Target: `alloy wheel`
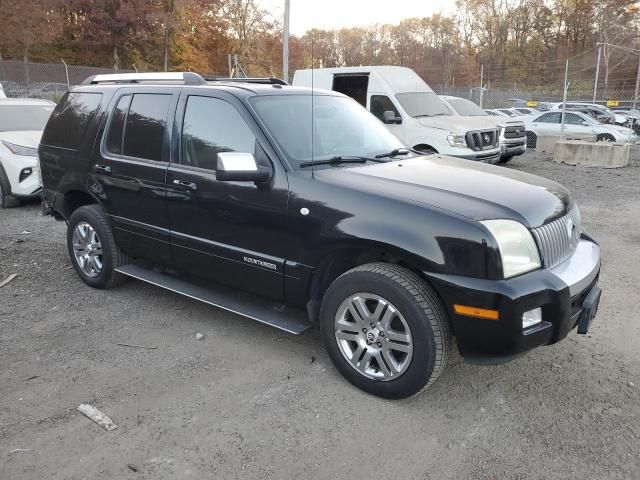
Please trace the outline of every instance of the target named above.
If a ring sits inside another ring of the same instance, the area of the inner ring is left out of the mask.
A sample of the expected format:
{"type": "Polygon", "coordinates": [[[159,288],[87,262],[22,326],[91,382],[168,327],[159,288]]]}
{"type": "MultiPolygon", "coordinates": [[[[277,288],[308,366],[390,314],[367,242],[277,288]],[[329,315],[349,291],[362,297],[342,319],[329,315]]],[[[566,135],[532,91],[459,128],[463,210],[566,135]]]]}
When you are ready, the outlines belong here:
{"type": "Polygon", "coordinates": [[[403,374],[409,367],[413,353],[413,345],[411,333],[407,322],[395,306],[380,296],[370,293],[357,293],[350,296],[341,303],[336,312],[334,324],[335,337],[342,355],[353,368],[365,377],[382,381],[394,380],[403,374]]]}
{"type": "Polygon", "coordinates": [[[101,273],[103,266],[103,259],[101,242],[94,228],[88,223],[83,221],[78,223],[74,229],[72,238],[73,244],[73,251],[77,264],[86,275],[92,278],[96,277],[101,273]]]}

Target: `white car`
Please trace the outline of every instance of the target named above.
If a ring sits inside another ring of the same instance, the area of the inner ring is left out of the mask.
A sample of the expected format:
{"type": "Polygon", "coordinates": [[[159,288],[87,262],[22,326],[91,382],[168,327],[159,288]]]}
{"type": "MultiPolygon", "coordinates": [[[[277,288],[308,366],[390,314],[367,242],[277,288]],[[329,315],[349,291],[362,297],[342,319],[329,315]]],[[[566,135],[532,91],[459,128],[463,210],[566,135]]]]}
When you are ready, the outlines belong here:
{"type": "Polygon", "coordinates": [[[298,86],[337,91],[353,98],[380,120],[407,146],[417,150],[490,163],[498,163],[500,155],[499,131],[494,122],[489,121],[484,117],[463,117],[452,115],[448,107],[417,73],[407,67],[387,66],[364,66],[360,67],[350,67],[298,70],[294,75],[293,86],[298,86]]]}
{"type": "MultiPolygon", "coordinates": [[[[630,142],[636,142],[640,139],[631,129],[615,125],[601,124],[587,114],[565,111],[564,133],[566,137],[591,141],[630,142]]],[[[527,147],[535,148],[538,136],[555,136],[559,137],[563,134],[562,119],[562,111],[553,110],[536,116],[524,117],[527,131],[527,147]]]]}
{"type": "Polygon", "coordinates": [[[506,118],[514,118],[515,116],[516,115],[511,112],[510,114],[504,111],[509,109],[486,109],[484,110],[488,115],[506,118]]]}
{"type": "Polygon", "coordinates": [[[0,99],[0,208],[4,208],[18,205],[20,200],[38,196],[41,191],[40,177],[38,167],[37,149],[45,126],[55,106],[51,101],[34,99],[0,99]]]}
{"type": "Polygon", "coordinates": [[[511,109],[511,110],[515,112],[520,116],[533,115],[538,114],[541,112],[540,111],[533,108],[525,107],[515,107],[511,109]]]}
{"type": "Polygon", "coordinates": [[[0,99],[8,98],[7,97],[3,86],[1,82],[0,85],[0,99]]]}
{"type": "MultiPolygon", "coordinates": [[[[621,125],[625,123],[629,120],[625,115],[618,113],[603,105],[583,102],[567,102],[566,107],[567,110],[575,111],[577,110],[583,113],[588,113],[595,117],[609,117],[609,123],[613,123],[621,125]]],[[[559,103],[551,104],[551,110],[562,110],[563,104],[562,102],[559,103]]]]}

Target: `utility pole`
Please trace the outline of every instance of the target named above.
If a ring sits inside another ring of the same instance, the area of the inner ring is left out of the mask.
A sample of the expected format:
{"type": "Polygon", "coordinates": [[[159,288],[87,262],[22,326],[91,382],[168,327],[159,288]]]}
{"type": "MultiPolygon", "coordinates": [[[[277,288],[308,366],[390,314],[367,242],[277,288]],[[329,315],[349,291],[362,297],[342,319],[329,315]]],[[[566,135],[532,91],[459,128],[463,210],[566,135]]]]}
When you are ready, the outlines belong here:
{"type": "Polygon", "coordinates": [[[596,71],[594,82],[593,103],[597,102],[596,101],[597,91],[599,75],[600,65],[601,53],[601,49],[602,45],[598,42],[598,53],[596,71]]]}
{"type": "Polygon", "coordinates": [[[636,80],[635,89],[632,108],[635,109],[636,105],[636,103],[639,99],[640,91],[640,55],[638,58],[638,67],[636,80]]]}
{"type": "Polygon", "coordinates": [[[479,105],[482,110],[483,107],[483,80],[484,70],[484,66],[485,65],[481,64],[480,87],[480,90],[479,105]]]}
{"type": "Polygon", "coordinates": [[[564,139],[565,133],[565,113],[567,97],[567,92],[569,84],[568,83],[568,70],[569,62],[567,58],[566,63],[565,72],[564,85],[563,102],[562,106],[561,131],[561,135],[564,139]]]}
{"type": "Polygon", "coordinates": [[[283,80],[288,83],[289,77],[289,36],[290,4],[290,0],[285,0],[284,22],[283,35],[283,80]]]}

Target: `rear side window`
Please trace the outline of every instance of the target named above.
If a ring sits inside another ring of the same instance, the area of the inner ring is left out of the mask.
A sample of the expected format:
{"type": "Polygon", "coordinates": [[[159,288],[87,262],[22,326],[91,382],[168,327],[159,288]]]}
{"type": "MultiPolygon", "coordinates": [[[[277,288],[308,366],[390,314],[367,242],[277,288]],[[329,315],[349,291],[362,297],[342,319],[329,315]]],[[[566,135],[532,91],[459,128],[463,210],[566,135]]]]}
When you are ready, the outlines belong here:
{"type": "Polygon", "coordinates": [[[67,94],[52,114],[46,129],[43,134],[42,143],[48,145],[72,149],[78,149],[81,144],[87,129],[100,103],[102,97],[102,93],[85,93],[73,92],[67,94]]]}
{"type": "Polygon", "coordinates": [[[164,136],[167,116],[172,96],[167,94],[134,94],[125,121],[122,155],[157,161],[161,161],[162,144],[164,136]]]}

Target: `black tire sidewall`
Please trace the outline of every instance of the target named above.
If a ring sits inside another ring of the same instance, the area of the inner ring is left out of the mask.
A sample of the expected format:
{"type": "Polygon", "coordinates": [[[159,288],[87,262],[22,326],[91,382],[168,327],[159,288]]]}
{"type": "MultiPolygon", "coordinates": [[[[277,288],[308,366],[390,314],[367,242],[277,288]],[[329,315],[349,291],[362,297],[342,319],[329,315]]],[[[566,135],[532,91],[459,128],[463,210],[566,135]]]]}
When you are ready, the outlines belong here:
{"type": "Polygon", "coordinates": [[[8,208],[11,198],[11,187],[7,176],[4,168],[0,162],[0,187],[2,190],[2,195],[0,198],[0,208],[8,208]]]}
{"type": "Polygon", "coordinates": [[[81,207],[74,211],[69,220],[67,228],[67,246],[71,262],[74,268],[80,277],[86,284],[95,288],[106,288],[110,283],[114,270],[113,246],[109,244],[110,236],[103,226],[107,223],[106,216],[99,207],[93,205],[81,207]],[[77,262],[73,250],[73,232],[76,226],[83,221],[89,224],[96,232],[101,242],[103,262],[103,268],[99,275],[95,277],[90,277],[84,273],[77,262]]]}
{"type": "Polygon", "coordinates": [[[324,344],[334,365],[346,379],[359,388],[375,395],[394,399],[405,398],[419,392],[427,383],[435,366],[435,358],[436,346],[431,325],[425,317],[423,310],[409,291],[397,283],[381,275],[370,272],[355,271],[341,277],[332,284],[324,296],[320,314],[320,328],[324,344]],[[335,314],[339,306],[348,296],[361,292],[373,293],[380,296],[393,304],[402,314],[410,328],[414,347],[412,359],[409,367],[399,378],[388,381],[379,381],[370,379],[357,372],[342,355],[334,335],[334,324],[335,314]]]}

